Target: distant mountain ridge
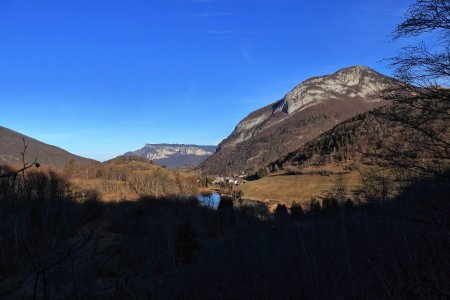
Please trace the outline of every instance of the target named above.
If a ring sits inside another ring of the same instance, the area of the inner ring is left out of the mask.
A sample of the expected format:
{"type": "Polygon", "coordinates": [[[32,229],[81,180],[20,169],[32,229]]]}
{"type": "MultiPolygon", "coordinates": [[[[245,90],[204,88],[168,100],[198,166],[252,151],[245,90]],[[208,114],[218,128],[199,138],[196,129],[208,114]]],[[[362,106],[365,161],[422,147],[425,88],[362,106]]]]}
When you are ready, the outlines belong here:
{"type": "Polygon", "coordinates": [[[139,150],[127,152],[123,155],[128,156],[137,156],[152,160],[154,162],[160,165],[164,165],[170,168],[189,166],[196,166],[215,153],[216,149],[216,146],[206,145],[182,144],[173,144],[163,143],[161,144],[145,144],[145,146],[139,150]]]}
{"type": "Polygon", "coordinates": [[[280,100],[255,111],[251,113],[239,123],[229,137],[222,141],[218,146],[218,151],[200,166],[205,173],[212,174],[228,174],[242,171],[253,172],[259,167],[264,166],[297,149],[303,145],[339,123],[353,116],[387,104],[377,95],[396,80],[364,66],[355,66],[340,70],[330,75],[315,77],[303,81],[288,93],[280,100]]]}
{"type": "Polygon", "coordinates": [[[47,144],[7,128],[0,126],[0,164],[21,164],[22,162],[21,152],[23,152],[23,138],[27,146],[27,149],[25,155],[26,162],[31,162],[37,158],[38,162],[43,166],[49,166],[59,168],[63,168],[71,159],[75,160],[78,164],[96,163],[97,161],[79,156],[71,153],[65,150],[55,146],[47,144]]]}

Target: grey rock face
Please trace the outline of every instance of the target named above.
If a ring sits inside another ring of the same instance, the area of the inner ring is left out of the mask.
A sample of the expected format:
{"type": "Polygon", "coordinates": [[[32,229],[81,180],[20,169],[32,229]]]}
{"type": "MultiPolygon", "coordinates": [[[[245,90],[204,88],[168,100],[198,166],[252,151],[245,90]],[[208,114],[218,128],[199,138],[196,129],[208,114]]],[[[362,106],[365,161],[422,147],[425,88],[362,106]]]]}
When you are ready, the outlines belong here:
{"type": "Polygon", "coordinates": [[[282,118],[288,118],[293,114],[302,111],[309,107],[330,101],[336,99],[362,99],[364,102],[371,103],[382,101],[376,95],[388,86],[388,81],[385,76],[378,73],[365,66],[355,66],[340,70],[333,74],[324,76],[311,78],[302,82],[284,96],[284,98],[273,104],[271,110],[262,111],[258,114],[254,115],[250,115],[238,124],[235,131],[237,133],[243,133],[234,142],[234,144],[241,142],[253,136],[245,133],[245,132],[262,124],[269,120],[276,112],[282,112],[286,115],[282,118]]]}
{"type": "Polygon", "coordinates": [[[173,144],[147,144],[141,149],[125,153],[126,156],[138,156],[149,159],[161,165],[165,165],[170,168],[189,166],[196,166],[215,153],[216,146],[201,146],[195,145],[173,144]]]}

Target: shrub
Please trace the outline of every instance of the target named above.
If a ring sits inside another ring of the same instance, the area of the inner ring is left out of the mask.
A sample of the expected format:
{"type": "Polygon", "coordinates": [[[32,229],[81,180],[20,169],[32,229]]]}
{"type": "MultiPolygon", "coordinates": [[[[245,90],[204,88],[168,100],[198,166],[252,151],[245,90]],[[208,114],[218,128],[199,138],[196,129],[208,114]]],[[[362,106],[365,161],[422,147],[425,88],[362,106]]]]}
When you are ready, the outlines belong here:
{"type": "Polygon", "coordinates": [[[265,168],[260,168],[256,173],[256,178],[259,179],[263,178],[264,177],[268,176],[269,172],[267,168],[263,167],[265,168]]]}

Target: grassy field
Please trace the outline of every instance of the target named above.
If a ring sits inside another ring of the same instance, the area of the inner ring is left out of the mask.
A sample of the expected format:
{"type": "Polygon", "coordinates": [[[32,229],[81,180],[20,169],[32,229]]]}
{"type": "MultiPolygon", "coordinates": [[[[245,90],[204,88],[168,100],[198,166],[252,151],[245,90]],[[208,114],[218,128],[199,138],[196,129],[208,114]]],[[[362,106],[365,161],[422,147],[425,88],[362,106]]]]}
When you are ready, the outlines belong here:
{"type": "MultiPolygon", "coordinates": [[[[334,192],[336,185],[338,175],[321,176],[317,174],[297,175],[271,175],[261,179],[247,182],[237,188],[244,193],[244,197],[247,198],[267,202],[275,200],[276,202],[290,205],[294,200],[303,204],[309,201],[312,196],[324,196],[329,192],[334,192]]],[[[355,190],[359,187],[359,172],[352,172],[343,175],[349,192],[355,190]]]]}

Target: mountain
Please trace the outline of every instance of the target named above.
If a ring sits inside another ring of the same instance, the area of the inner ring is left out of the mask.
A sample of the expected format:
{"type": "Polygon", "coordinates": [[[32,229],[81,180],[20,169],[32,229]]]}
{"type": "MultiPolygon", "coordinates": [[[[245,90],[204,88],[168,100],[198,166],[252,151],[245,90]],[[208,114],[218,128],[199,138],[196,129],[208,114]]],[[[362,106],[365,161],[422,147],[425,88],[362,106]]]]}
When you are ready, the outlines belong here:
{"type": "Polygon", "coordinates": [[[21,153],[24,149],[23,140],[24,139],[27,146],[25,157],[26,162],[31,162],[37,158],[38,162],[43,166],[50,166],[58,168],[63,168],[71,159],[75,160],[78,164],[86,164],[96,162],[95,160],[90,159],[75,155],[58,147],[44,143],[7,128],[0,126],[0,164],[8,163],[9,164],[21,164],[22,160],[21,153]]]}
{"type": "Polygon", "coordinates": [[[125,153],[124,156],[137,156],[149,159],[160,165],[164,165],[170,168],[174,168],[188,166],[197,166],[209,157],[214,154],[216,150],[216,146],[202,146],[196,145],[174,144],[146,144],[144,147],[138,150],[125,153]]]}
{"type": "Polygon", "coordinates": [[[311,78],[302,82],[280,100],[255,111],[251,113],[239,123],[229,137],[222,141],[217,148],[217,152],[199,166],[206,174],[225,174],[236,173],[241,171],[254,172],[257,168],[268,164],[296,149],[343,121],[356,115],[387,104],[378,97],[379,92],[393,83],[394,79],[381,74],[367,67],[361,66],[354,66],[337,71],[334,74],[311,78]]]}
{"type": "MultiPolygon", "coordinates": [[[[422,109],[423,98],[413,103],[391,102],[387,105],[378,108],[355,116],[340,123],[313,140],[308,142],[298,149],[278,159],[269,165],[270,170],[275,171],[283,169],[291,173],[301,172],[303,168],[313,166],[321,167],[332,164],[349,163],[356,165],[380,165],[402,170],[402,176],[406,176],[405,170],[415,175],[419,174],[426,175],[437,175],[446,177],[450,165],[450,161],[445,157],[450,157],[450,149],[445,141],[449,139],[450,131],[448,124],[434,116],[430,118],[427,110],[422,109]],[[425,127],[427,131],[420,131],[425,127]],[[403,120],[408,120],[406,124],[403,120]]],[[[427,104],[426,109],[436,106],[431,103],[441,100],[430,98],[434,95],[430,93],[430,97],[426,98],[427,104]]]]}

